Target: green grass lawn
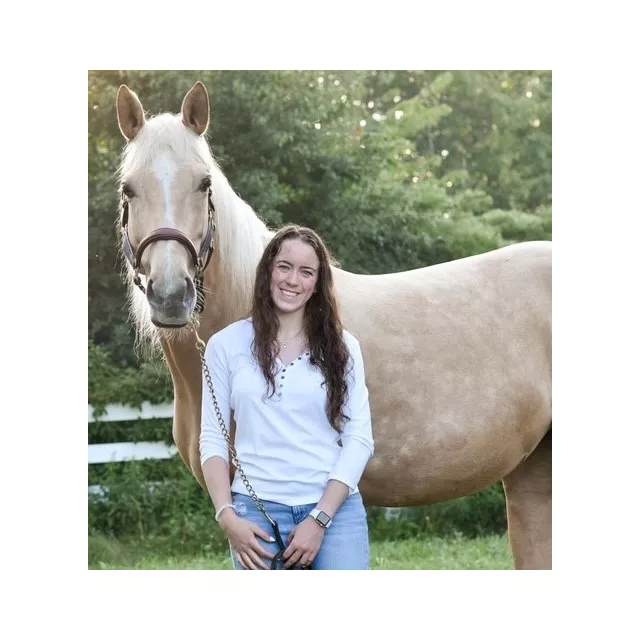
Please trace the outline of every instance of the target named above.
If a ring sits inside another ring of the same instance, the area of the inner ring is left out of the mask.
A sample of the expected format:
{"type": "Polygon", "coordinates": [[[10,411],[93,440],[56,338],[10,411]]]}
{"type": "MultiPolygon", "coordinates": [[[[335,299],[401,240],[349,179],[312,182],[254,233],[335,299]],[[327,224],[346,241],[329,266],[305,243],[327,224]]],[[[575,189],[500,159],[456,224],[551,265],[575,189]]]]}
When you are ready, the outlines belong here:
{"type": "MultiPolygon", "coordinates": [[[[371,547],[371,570],[495,570],[514,569],[510,552],[507,535],[469,539],[461,537],[453,538],[430,538],[388,542],[372,542],[371,547]]],[[[211,570],[232,570],[232,565],[228,555],[178,556],[157,555],[150,549],[143,551],[131,544],[127,545],[105,538],[90,536],[89,541],[90,556],[89,569],[108,569],[211,570]]]]}

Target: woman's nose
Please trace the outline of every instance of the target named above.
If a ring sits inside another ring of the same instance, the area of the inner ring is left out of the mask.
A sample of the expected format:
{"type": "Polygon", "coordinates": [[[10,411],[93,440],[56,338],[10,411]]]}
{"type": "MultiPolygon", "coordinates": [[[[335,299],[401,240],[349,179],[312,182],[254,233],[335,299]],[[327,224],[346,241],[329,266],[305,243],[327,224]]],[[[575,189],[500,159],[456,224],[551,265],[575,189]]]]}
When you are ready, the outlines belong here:
{"type": "Polygon", "coordinates": [[[294,270],[293,270],[288,274],[287,275],[287,282],[291,283],[292,284],[297,284],[299,280],[299,274],[294,270]]]}

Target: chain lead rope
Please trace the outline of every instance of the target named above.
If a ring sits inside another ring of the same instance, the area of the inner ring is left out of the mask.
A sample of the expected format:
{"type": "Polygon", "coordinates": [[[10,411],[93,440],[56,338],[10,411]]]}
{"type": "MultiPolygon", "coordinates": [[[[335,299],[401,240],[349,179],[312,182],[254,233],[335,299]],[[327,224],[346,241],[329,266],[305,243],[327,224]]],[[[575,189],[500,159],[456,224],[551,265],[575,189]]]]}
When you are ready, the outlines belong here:
{"type": "Polygon", "coordinates": [[[238,471],[243,482],[250,496],[260,510],[274,527],[276,524],[253,489],[246,476],[239,462],[236,451],[223,418],[215,395],[211,375],[205,357],[205,352],[206,344],[200,337],[197,331],[198,320],[193,316],[191,324],[196,340],[196,345],[199,353],[205,380],[213,401],[216,414],[220,428],[225,439],[234,465],[238,471]]]}

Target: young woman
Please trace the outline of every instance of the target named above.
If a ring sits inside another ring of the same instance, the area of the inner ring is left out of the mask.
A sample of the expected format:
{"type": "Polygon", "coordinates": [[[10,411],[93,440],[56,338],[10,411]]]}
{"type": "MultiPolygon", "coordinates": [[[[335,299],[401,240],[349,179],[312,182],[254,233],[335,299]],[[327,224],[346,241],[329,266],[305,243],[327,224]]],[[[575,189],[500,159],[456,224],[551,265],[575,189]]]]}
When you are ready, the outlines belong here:
{"type": "MultiPolygon", "coordinates": [[[[254,491],[278,525],[286,548],[282,556],[285,568],[340,569],[369,569],[369,547],[366,514],[357,484],[374,450],[370,411],[361,350],[357,339],[342,327],[331,273],[331,257],[321,238],[311,229],[290,225],[278,231],[266,247],[257,269],[251,317],[233,323],[211,337],[204,353],[221,415],[228,430],[232,411],[236,422],[235,447],[239,462],[254,491]]],[[[201,461],[206,483],[216,510],[216,518],[228,538],[235,569],[267,569],[279,549],[268,520],[252,500],[238,472],[230,486],[229,453],[208,387],[203,377],[202,416],[200,443],[201,461]]]]}

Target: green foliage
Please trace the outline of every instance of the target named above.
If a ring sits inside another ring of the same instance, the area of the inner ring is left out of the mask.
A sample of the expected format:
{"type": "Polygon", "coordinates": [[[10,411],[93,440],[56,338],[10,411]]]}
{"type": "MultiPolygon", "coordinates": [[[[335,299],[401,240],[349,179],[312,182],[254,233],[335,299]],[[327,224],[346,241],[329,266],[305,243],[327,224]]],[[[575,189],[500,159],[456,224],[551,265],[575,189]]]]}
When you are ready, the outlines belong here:
{"type": "Polygon", "coordinates": [[[102,414],[106,405],[110,403],[122,404],[140,408],[143,401],[148,401],[154,404],[159,404],[172,401],[173,397],[173,389],[170,376],[166,367],[160,361],[148,361],[141,363],[140,367],[124,367],[118,366],[113,361],[112,355],[105,347],[96,345],[89,337],[88,346],[88,402],[93,406],[96,417],[102,414]]]}
{"type": "Polygon", "coordinates": [[[510,242],[520,242],[530,240],[551,240],[551,216],[550,212],[544,211],[537,215],[514,211],[492,210],[481,215],[480,219],[485,223],[492,226],[499,231],[504,240],[510,242]]]}
{"type": "Polygon", "coordinates": [[[432,505],[388,511],[384,509],[372,507],[367,508],[371,540],[401,540],[423,536],[437,536],[441,537],[460,535],[471,537],[505,533],[507,529],[505,497],[501,483],[496,483],[487,489],[470,496],[432,505]]]}
{"type": "MultiPolygon", "coordinates": [[[[172,419],[168,418],[161,419],[140,419],[132,421],[94,422],[89,425],[89,444],[95,444],[121,442],[163,442],[167,444],[173,444],[172,429],[172,419]]],[[[95,471],[95,467],[89,472],[90,478],[95,471]]]]}
{"type": "Polygon", "coordinates": [[[167,548],[176,548],[191,552],[220,552],[226,548],[226,540],[214,523],[211,502],[207,493],[203,491],[181,460],[176,458],[166,461],[136,461],[98,465],[103,468],[95,472],[90,481],[100,480],[100,485],[106,489],[106,495],[89,493],[89,533],[119,538],[153,539],[167,548]],[[154,466],[156,473],[150,473],[154,466]]]}

